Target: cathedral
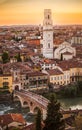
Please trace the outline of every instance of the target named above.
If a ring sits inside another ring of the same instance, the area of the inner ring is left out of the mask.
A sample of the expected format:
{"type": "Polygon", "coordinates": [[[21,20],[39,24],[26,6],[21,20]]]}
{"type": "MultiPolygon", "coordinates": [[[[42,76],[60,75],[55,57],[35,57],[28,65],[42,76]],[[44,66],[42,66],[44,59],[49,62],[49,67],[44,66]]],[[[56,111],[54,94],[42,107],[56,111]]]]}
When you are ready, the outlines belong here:
{"type": "Polygon", "coordinates": [[[44,12],[43,28],[43,39],[41,41],[42,46],[42,50],[41,51],[44,57],[50,59],[57,59],[61,60],[59,59],[66,60],[71,59],[76,56],[76,52],[75,48],[71,46],[71,44],[65,41],[60,45],[57,47],[54,46],[53,41],[53,27],[52,14],[51,9],[45,9],[44,12]]]}

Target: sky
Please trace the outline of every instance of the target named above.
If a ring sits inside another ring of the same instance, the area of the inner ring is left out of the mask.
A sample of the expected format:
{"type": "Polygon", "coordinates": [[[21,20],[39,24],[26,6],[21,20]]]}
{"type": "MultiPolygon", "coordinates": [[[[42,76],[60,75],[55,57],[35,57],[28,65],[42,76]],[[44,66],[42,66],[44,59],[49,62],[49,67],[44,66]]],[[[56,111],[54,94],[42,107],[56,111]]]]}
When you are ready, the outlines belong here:
{"type": "Polygon", "coordinates": [[[82,24],[82,0],[0,0],[0,25],[9,25],[32,24],[36,24],[38,25],[43,23],[44,13],[44,9],[51,9],[52,11],[52,15],[53,23],[54,25],[63,24],[82,24]]]}

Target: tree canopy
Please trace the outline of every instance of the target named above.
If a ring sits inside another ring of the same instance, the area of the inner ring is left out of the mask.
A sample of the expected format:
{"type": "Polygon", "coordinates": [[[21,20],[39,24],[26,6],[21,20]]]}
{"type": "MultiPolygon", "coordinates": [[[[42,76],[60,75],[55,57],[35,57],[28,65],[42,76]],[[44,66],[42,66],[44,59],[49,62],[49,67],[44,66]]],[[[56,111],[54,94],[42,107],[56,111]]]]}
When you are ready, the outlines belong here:
{"type": "Polygon", "coordinates": [[[43,130],[64,130],[65,128],[65,123],[62,115],[60,111],[60,104],[56,99],[54,95],[51,95],[50,101],[47,108],[47,116],[45,122],[44,120],[45,126],[43,130]]]}
{"type": "Polygon", "coordinates": [[[41,112],[39,108],[37,113],[36,120],[36,130],[41,130],[41,112]]]}
{"type": "Polygon", "coordinates": [[[3,63],[7,63],[9,61],[9,57],[8,52],[3,52],[2,57],[2,59],[3,63]]]}

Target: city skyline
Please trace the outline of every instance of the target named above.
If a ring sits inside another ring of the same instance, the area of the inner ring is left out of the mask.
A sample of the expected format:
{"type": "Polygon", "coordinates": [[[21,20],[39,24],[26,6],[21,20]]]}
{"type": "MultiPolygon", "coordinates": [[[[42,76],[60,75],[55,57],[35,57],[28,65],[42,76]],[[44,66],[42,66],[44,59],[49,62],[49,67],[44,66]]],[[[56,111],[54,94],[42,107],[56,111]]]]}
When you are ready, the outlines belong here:
{"type": "Polygon", "coordinates": [[[0,25],[8,25],[25,24],[42,24],[43,20],[44,13],[43,15],[44,9],[51,9],[52,11],[53,17],[52,15],[53,23],[54,25],[59,24],[82,24],[82,1],[80,0],[77,1],[77,0],[46,0],[45,1],[43,0],[39,1],[41,0],[13,0],[15,1],[7,0],[1,0],[0,3],[0,17],[1,17],[0,21],[0,25]]]}

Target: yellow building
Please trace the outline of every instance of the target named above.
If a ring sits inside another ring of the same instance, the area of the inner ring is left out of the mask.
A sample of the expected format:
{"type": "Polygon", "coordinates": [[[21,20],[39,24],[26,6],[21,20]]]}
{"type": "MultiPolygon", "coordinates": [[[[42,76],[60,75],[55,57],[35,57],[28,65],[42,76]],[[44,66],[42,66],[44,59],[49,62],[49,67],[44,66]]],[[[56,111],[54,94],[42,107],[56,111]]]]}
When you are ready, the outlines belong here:
{"type": "Polygon", "coordinates": [[[76,68],[71,67],[70,70],[70,78],[71,82],[79,81],[82,80],[82,67],[74,67],[76,68]]]}
{"type": "Polygon", "coordinates": [[[6,88],[4,89],[8,88],[9,91],[12,92],[12,76],[9,74],[4,74],[0,75],[0,88],[6,88]]]}
{"type": "Polygon", "coordinates": [[[64,67],[63,71],[64,75],[64,80],[63,78],[64,84],[65,85],[66,85],[70,83],[71,82],[70,79],[70,70],[69,69],[65,69],[64,67]]]}
{"type": "Polygon", "coordinates": [[[63,85],[64,83],[64,76],[63,72],[58,69],[55,69],[51,70],[47,70],[47,74],[49,75],[49,82],[55,84],[59,85],[63,85]]]}

